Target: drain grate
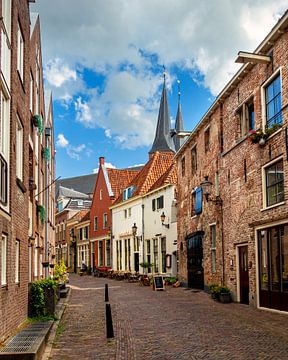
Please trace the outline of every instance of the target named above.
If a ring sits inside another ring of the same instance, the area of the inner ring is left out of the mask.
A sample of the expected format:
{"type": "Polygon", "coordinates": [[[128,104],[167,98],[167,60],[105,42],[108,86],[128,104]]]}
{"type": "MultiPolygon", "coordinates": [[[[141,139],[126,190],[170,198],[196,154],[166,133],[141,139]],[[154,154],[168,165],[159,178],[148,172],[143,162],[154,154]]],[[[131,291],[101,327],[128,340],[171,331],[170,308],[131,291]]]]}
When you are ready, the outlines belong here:
{"type": "Polygon", "coordinates": [[[0,348],[0,353],[19,353],[24,352],[35,351],[38,346],[40,345],[47,333],[50,327],[52,322],[48,322],[38,323],[33,323],[23,330],[17,334],[8,341],[3,348],[0,348]]]}

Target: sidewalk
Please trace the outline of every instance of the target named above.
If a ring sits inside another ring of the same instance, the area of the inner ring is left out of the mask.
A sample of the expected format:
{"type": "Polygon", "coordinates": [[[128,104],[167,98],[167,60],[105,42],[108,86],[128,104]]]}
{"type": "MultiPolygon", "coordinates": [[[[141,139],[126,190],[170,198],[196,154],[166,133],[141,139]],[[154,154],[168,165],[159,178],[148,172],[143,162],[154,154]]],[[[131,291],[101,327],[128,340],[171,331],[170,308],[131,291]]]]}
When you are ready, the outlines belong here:
{"type": "Polygon", "coordinates": [[[154,291],[149,287],[141,287],[136,283],[129,283],[100,278],[71,276],[70,283],[72,288],[68,306],[61,321],[57,336],[51,354],[51,359],[85,359],[116,360],[169,359],[233,359],[237,360],[258,359],[288,359],[288,316],[255,309],[248,306],[234,303],[230,304],[221,304],[211,300],[210,296],[203,292],[193,292],[189,289],[168,287],[166,291],[154,291]],[[109,284],[109,298],[112,310],[115,338],[107,342],[106,335],[104,290],[105,282],[109,284]]]}

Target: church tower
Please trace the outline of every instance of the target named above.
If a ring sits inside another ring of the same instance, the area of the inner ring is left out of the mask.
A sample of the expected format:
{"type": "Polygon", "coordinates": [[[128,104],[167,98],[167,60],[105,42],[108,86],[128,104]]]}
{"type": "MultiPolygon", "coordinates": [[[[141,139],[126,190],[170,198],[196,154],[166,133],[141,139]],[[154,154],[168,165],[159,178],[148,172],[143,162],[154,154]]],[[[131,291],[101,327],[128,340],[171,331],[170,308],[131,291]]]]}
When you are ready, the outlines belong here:
{"type": "MultiPolygon", "coordinates": [[[[175,129],[176,133],[177,133],[184,130],[182,115],[180,99],[180,82],[178,79],[178,106],[176,120],[175,125],[175,129]]],[[[182,145],[185,139],[177,137],[177,135],[176,134],[173,138],[176,152],[179,150],[182,145]]]]}

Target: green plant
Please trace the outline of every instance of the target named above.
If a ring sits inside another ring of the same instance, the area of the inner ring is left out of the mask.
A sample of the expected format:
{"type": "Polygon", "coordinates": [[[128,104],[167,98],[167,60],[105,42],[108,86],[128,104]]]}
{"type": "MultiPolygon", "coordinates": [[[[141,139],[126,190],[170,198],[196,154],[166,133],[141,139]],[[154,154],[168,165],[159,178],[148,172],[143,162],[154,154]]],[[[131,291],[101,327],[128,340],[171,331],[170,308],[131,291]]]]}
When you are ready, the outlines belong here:
{"type": "Polygon", "coordinates": [[[47,162],[49,161],[51,157],[50,156],[50,149],[48,147],[44,147],[42,151],[42,155],[43,159],[47,162]]]}
{"type": "Polygon", "coordinates": [[[230,289],[229,288],[224,286],[220,286],[218,291],[220,295],[221,294],[226,293],[230,293],[230,289]]]}
{"type": "Polygon", "coordinates": [[[151,263],[147,261],[145,262],[140,263],[140,266],[146,269],[153,267],[153,263],[151,263]]]}
{"type": "Polygon", "coordinates": [[[55,265],[54,272],[54,280],[58,281],[62,281],[66,282],[67,280],[67,268],[63,259],[62,259],[58,261],[59,262],[55,265]]]}
{"type": "Polygon", "coordinates": [[[270,127],[265,129],[265,132],[262,131],[262,129],[254,130],[250,130],[248,135],[249,137],[249,138],[253,144],[259,143],[260,140],[263,139],[265,140],[282,126],[278,124],[274,124],[270,127]]]}
{"type": "Polygon", "coordinates": [[[45,209],[43,205],[39,205],[37,206],[37,210],[40,214],[40,220],[42,224],[44,224],[45,218],[45,209]]]}
{"type": "Polygon", "coordinates": [[[30,298],[29,298],[31,309],[31,313],[32,317],[40,318],[47,317],[48,315],[46,307],[45,294],[45,289],[52,288],[50,289],[55,289],[57,286],[57,284],[54,280],[50,279],[44,279],[38,281],[32,282],[30,290],[30,298]]]}
{"type": "Polygon", "coordinates": [[[38,130],[41,135],[43,132],[43,121],[41,116],[39,115],[34,115],[32,119],[33,119],[33,122],[36,127],[38,127],[38,130]]]}

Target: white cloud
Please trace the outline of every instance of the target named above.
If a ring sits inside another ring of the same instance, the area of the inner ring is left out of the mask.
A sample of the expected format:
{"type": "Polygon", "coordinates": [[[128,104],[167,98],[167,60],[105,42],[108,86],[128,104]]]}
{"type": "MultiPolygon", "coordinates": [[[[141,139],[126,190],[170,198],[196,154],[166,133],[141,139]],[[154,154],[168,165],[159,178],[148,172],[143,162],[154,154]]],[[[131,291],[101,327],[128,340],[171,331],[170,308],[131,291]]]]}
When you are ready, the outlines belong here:
{"type": "MultiPolygon", "coordinates": [[[[117,167],[116,166],[109,162],[105,162],[105,167],[108,168],[116,169],[117,167]]],[[[98,173],[98,168],[94,168],[93,171],[93,173],[98,173]]]]}
{"type": "MultiPolygon", "coordinates": [[[[209,88],[213,96],[218,94],[239,67],[234,61],[239,50],[253,51],[267,34],[288,5],[288,0],[246,0],[238,1],[226,0],[216,1],[180,0],[112,0],[108,1],[94,0],[81,0],[81,11],[79,11],[79,0],[49,0],[36,3],[30,7],[40,13],[43,40],[42,47],[47,64],[45,68],[45,78],[52,87],[54,98],[60,99],[65,109],[73,103],[76,111],[76,120],[88,128],[97,127],[104,129],[107,138],[112,138],[120,147],[133,148],[150,144],[154,137],[160,93],[158,89],[163,80],[154,72],[162,73],[161,66],[164,62],[170,72],[177,67],[189,72],[199,85],[209,88]],[[88,89],[81,75],[84,67],[104,75],[105,79],[102,89],[88,89]]],[[[167,88],[175,80],[173,75],[167,78],[167,88]]]]}
{"type": "Polygon", "coordinates": [[[56,143],[58,147],[62,148],[66,148],[69,144],[69,141],[65,138],[63,134],[58,134],[57,141],[56,143]]]}
{"type": "Polygon", "coordinates": [[[134,165],[128,166],[128,168],[133,168],[138,167],[146,165],[142,163],[138,164],[136,164],[134,165]]]}
{"type": "Polygon", "coordinates": [[[76,81],[77,77],[76,72],[75,70],[71,70],[67,64],[64,64],[60,58],[55,58],[54,60],[50,60],[46,65],[44,68],[44,76],[45,78],[51,86],[53,86],[57,88],[61,87],[65,82],[71,80],[76,81]]]}

